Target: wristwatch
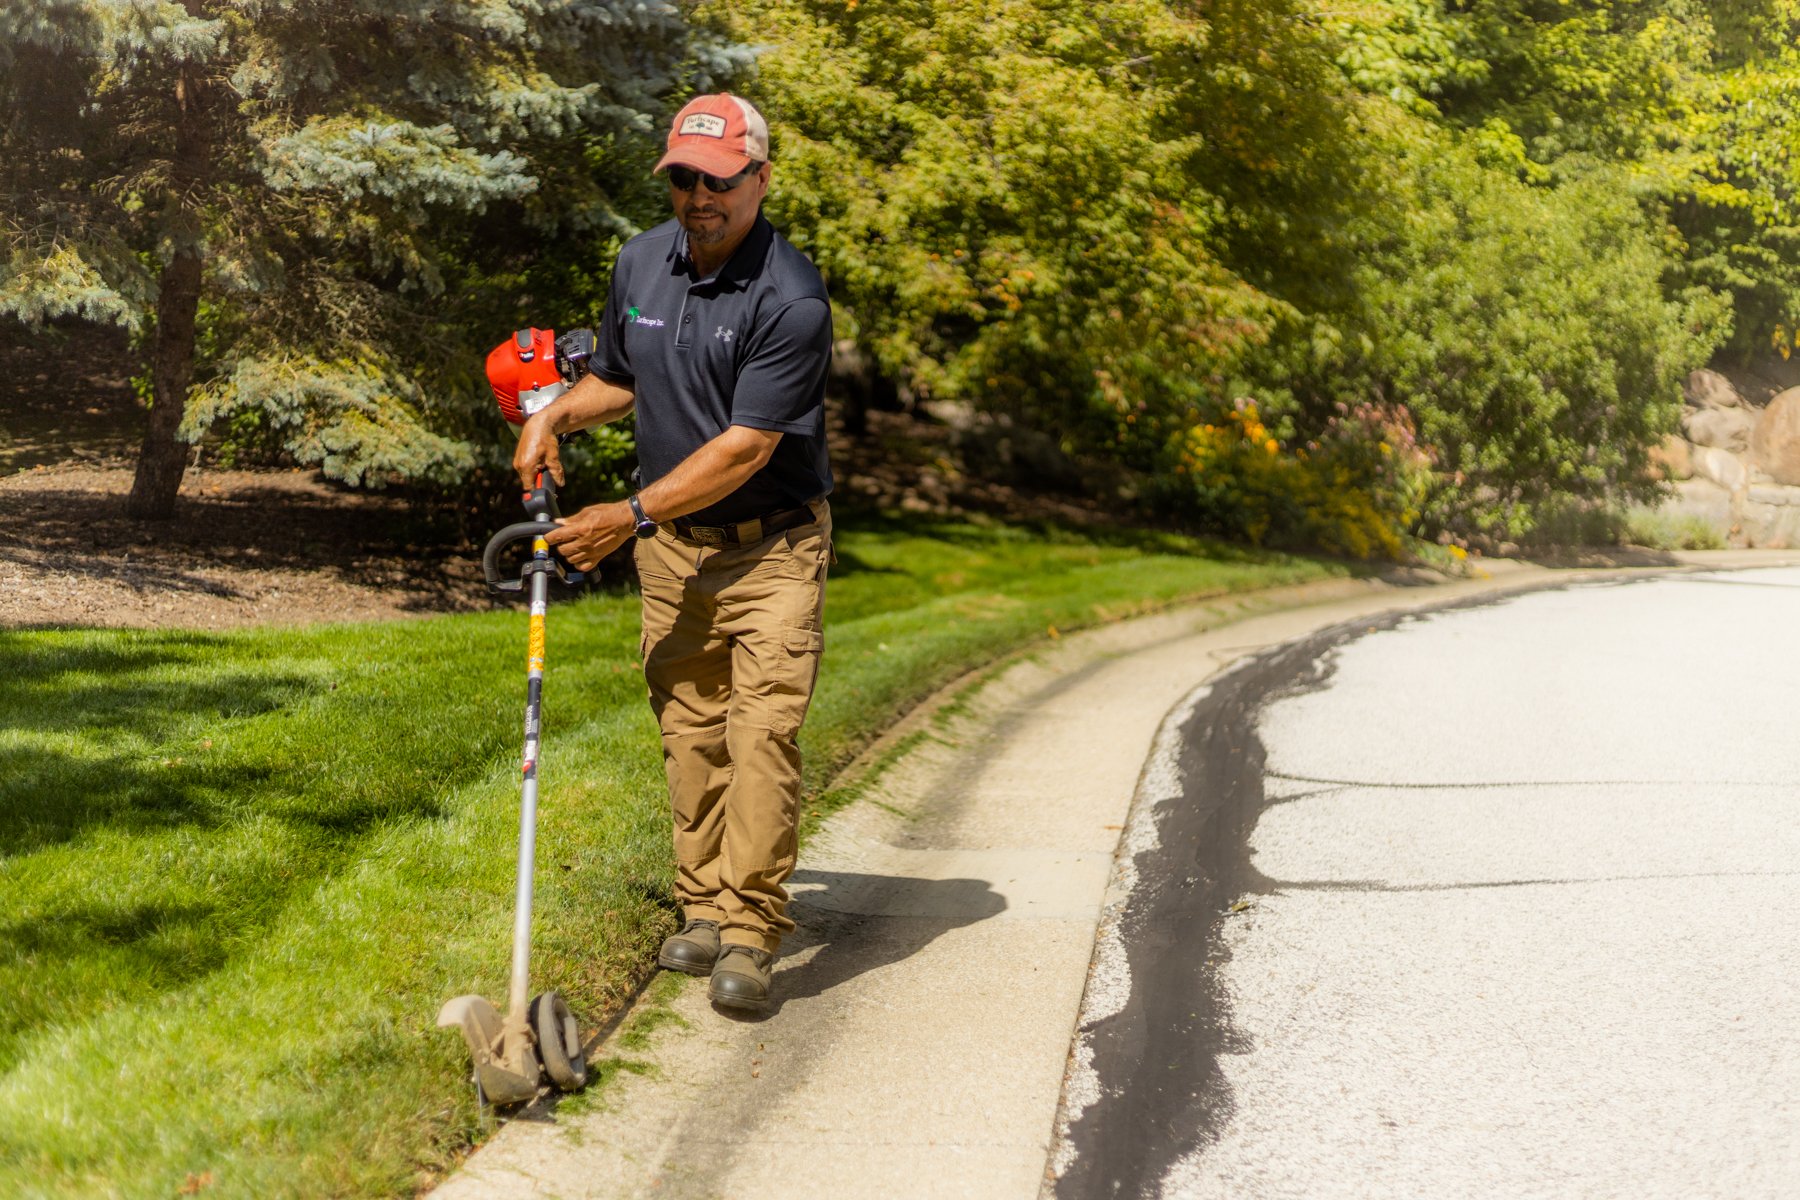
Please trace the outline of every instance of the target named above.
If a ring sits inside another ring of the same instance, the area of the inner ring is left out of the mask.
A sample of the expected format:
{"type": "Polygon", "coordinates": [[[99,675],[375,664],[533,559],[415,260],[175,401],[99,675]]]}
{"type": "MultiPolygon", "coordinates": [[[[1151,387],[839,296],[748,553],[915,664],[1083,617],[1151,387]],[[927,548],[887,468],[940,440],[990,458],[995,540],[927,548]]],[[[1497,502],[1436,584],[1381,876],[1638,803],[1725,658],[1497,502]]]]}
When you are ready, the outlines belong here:
{"type": "Polygon", "coordinates": [[[637,495],[633,493],[628,500],[629,506],[635,518],[634,531],[636,537],[643,539],[654,537],[658,530],[658,524],[647,517],[639,499],[637,495]]]}

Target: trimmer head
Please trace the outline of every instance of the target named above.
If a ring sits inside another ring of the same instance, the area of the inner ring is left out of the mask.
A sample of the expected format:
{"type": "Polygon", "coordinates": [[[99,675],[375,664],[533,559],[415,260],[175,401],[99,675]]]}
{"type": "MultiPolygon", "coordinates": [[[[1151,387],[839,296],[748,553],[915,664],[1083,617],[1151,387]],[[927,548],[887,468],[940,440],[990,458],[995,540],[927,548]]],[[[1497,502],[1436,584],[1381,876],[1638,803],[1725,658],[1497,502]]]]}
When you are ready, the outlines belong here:
{"type": "Polygon", "coordinates": [[[541,1066],[535,1051],[534,1040],[522,1013],[505,1023],[491,1003],[479,995],[463,995],[446,1002],[436,1019],[439,1027],[459,1027],[470,1047],[476,1081],[488,1103],[499,1105],[521,1103],[537,1096],[541,1066]]]}

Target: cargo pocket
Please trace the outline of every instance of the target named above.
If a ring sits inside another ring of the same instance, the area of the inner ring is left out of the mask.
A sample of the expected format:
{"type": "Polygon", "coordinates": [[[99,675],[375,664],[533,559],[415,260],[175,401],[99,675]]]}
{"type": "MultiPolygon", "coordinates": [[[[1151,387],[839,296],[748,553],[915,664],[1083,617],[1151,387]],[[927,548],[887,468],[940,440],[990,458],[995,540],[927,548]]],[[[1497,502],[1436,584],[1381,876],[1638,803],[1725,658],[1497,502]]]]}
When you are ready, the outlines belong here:
{"type": "Polygon", "coordinates": [[[769,725],[774,733],[791,737],[798,732],[807,712],[816,681],[824,642],[822,629],[787,624],[782,631],[783,654],[777,668],[777,677],[770,692],[769,725]]]}
{"type": "Polygon", "coordinates": [[[812,628],[788,626],[784,630],[784,639],[785,645],[790,654],[811,654],[816,655],[822,653],[824,636],[822,630],[812,628]]]}

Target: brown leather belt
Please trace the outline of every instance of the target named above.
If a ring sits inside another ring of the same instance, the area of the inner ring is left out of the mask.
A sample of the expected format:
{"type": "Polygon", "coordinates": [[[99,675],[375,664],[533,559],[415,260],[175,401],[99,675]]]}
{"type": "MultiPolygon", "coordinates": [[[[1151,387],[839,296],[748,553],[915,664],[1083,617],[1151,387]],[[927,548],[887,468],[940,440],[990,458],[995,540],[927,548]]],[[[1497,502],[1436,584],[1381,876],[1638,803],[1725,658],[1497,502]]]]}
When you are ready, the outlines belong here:
{"type": "Polygon", "coordinates": [[[802,506],[791,509],[782,510],[731,525],[715,526],[696,525],[685,518],[676,518],[671,522],[677,535],[686,540],[705,545],[753,545],[776,533],[813,522],[817,519],[809,506],[802,506]]]}

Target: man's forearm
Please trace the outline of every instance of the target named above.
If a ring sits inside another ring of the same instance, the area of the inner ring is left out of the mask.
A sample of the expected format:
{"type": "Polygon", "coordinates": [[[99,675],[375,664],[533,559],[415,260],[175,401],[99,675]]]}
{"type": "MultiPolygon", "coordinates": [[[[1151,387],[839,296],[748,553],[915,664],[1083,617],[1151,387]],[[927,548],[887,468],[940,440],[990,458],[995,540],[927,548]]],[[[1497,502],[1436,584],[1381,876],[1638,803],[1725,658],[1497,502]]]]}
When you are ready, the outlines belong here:
{"type": "Polygon", "coordinates": [[[662,523],[697,511],[729,496],[767,463],[781,434],[732,425],[692,453],[669,473],[637,494],[647,517],[662,523]]]}
{"type": "MultiPolygon", "coordinates": [[[[768,461],[781,434],[732,425],[688,456],[668,474],[637,494],[647,517],[660,523],[694,512],[731,494],[768,461]]],[[[576,567],[586,571],[631,537],[635,519],[626,501],[590,505],[566,519],[546,536],[550,545],[557,546],[576,567]]],[[[548,438],[548,445],[554,448],[554,438],[548,438]]]]}
{"type": "Polygon", "coordinates": [[[632,411],[635,398],[634,390],[611,383],[590,372],[540,414],[548,419],[551,431],[559,436],[584,430],[620,419],[632,411]]]}
{"type": "Polygon", "coordinates": [[[540,472],[547,471],[559,484],[564,481],[557,445],[558,437],[621,418],[633,409],[635,392],[590,374],[579,381],[570,390],[525,422],[512,462],[524,487],[531,488],[540,472]]]}

